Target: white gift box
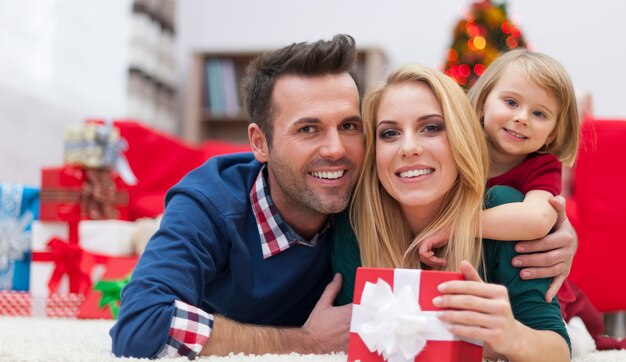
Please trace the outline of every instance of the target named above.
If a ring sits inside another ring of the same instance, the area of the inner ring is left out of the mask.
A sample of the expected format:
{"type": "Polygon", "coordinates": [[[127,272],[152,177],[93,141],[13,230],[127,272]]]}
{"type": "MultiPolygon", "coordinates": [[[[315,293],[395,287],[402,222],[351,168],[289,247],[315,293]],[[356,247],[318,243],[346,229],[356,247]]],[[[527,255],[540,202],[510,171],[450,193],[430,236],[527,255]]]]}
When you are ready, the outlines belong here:
{"type": "MultiPolygon", "coordinates": [[[[78,245],[83,251],[96,256],[132,256],[134,252],[132,237],[136,226],[134,222],[118,220],[83,220],[78,223],[78,245]]],[[[35,221],[32,227],[32,249],[33,253],[50,251],[47,245],[51,239],[58,238],[67,242],[69,235],[69,224],[65,222],[55,222],[35,221]]],[[[49,295],[48,283],[56,266],[54,262],[38,262],[34,256],[31,264],[30,283],[30,291],[34,297],[39,296],[45,296],[49,295]]],[[[104,271],[102,265],[96,263],[89,276],[93,284],[97,282],[104,271]]],[[[67,274],[62,276],[57,293],[64,293],[69,292],[69,282],[67,274]]]]}

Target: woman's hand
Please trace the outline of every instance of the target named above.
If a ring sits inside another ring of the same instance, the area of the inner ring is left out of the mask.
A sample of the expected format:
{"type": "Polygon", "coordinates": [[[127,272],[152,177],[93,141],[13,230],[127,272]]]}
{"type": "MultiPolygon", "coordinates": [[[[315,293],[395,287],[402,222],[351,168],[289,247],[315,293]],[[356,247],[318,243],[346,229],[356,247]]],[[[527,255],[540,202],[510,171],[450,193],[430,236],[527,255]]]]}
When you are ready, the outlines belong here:
{"type": "Polygon", "coordinates": [[[516,321],[513,315],[506,288],[500,285],[484,283],[475,268],[468,261],[463,261],[459,267],[466,280],[462,281],[451,281],[440,284],[438,288],[443,295],[434,299],[433,303],[438,307],[445,309],[438,314],[439,319],[450,324],[449,329],[456,336],[482,340],[486,344],[485,352],[491,350],[502,355],[516,354],[515,348],[519,347],[520,323],[516,321]]]}

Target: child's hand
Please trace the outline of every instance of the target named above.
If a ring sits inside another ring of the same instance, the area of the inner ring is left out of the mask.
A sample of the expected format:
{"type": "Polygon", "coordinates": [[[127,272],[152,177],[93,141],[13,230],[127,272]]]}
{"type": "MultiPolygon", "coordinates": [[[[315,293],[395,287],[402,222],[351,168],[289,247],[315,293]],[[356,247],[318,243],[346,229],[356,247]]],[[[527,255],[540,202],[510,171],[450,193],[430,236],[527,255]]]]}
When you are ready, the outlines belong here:
{"type": "Polygon", "coordinates": [[[445,228],[436,232],[422,241],[418,248],[420,259],[421,262],[431,267],[436,268],[443,267],[445,264],[445,259],[436,256],[433,250],[447,245],[449,237],[450,232],[449,228],[445,228]]]}

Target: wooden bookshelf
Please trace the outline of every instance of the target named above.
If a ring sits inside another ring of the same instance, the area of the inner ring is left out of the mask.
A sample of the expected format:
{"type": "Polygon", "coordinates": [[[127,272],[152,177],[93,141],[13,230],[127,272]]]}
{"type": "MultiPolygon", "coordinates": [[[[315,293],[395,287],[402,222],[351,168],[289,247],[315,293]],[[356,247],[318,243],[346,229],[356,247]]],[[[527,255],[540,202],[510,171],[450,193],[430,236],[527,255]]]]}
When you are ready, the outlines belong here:
{"type": "MultiPolygon", "coordinates": [[[[208,139],[216,139],[242,143],[248,143],[247,130],[249,119],[244,109],[239,87],[248,63],[261,52],[243,52],[201,52],[194,54],[189,74],[185,118],[183,128],[183,137],[190,142],[199,143],[208,139]],[[220,82],[216,81],[216,74],[219,74],[220,82]],[[220,93],[218,97],[211,97],[215,93],[220,93]],[[224,85],[229,83],[227,79],[231,79],[230,85],[224,85]]],[[[357,54],[356,74],[359,80],[362,92],[375,82],[382,79],[386,62],[386,57],[380,49],[372,48],[370,49],[360,49],[357,54]]]]}

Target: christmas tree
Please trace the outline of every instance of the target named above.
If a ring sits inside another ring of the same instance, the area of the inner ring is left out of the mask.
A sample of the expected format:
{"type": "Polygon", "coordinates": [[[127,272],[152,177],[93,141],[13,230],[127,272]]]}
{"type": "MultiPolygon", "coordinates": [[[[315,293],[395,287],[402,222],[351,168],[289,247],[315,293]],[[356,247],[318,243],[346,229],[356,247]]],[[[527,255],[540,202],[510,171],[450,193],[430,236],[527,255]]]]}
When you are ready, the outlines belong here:
{"type": "Polygon", "coordinates": [[[471,87],[479,76],[483,73],[485,69],[498,55],[509,50],[527,46],[519,28],[511,22],[507,15],[505,2],[494,4],[488,0],[479,0],[472,4],[471,8],[455,27],[453,33],[453,42],[446,55],[445,73],[454,79],[462,86],[467,89],[471,87]]]}

